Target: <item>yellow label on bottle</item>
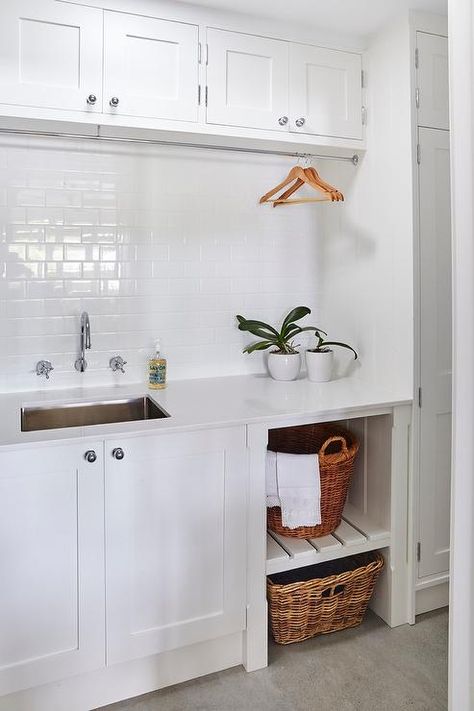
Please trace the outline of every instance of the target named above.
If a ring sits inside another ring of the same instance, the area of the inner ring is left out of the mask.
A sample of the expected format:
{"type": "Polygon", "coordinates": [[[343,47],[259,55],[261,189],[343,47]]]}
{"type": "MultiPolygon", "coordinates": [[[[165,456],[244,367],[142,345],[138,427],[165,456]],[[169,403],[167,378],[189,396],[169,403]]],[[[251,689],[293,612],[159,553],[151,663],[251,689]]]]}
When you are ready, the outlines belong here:
{"type": "Polygon", "coordinates": [[[149,387],[152,389],[163,389],[166,385],[166,359],[151,359],[149,362],[149,387]]]}

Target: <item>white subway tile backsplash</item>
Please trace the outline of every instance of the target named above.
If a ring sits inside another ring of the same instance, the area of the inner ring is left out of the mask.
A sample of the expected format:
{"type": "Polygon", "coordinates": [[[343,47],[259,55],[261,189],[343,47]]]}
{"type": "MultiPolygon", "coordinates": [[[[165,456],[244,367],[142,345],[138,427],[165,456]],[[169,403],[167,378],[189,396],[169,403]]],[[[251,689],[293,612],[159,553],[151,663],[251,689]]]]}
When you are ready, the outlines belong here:
{"type": "Polygon", "coordinates": [[[258,372],[263,368],[262,356],[246,357],[240,351],[249,339],[235,327],[235,313],[277,321],[297,302],[317,307],[320,288],[318,276],[321,265],[318,212],[314,210],[274,210],[256,205],[260,192],[287,171],[288,162],[269,157],[219,155],[180,148],[148,148],[47,139],[2,140],[0,151],[0,227],[0,316],[4,324],[0,356],[1,388],[30,389],[116,382],[108,366],[110,356],[120,353],[128,361],[126,374],[119,382],[145,381],[147,361],[155,338],[160,336],[169,361],[170,378],[258,372]],[[80,311],[89,311],[92,328],[92,350],[88,352],[88,371],[81,377],[73,369],[79,338],[80,311]],[[55,368],[50,381],[40,381],[34,373],[35,361],[41,358],[51,359],[55,368]],[[225,175],[225,180],[215,181],[216,170],[225,175]]]}

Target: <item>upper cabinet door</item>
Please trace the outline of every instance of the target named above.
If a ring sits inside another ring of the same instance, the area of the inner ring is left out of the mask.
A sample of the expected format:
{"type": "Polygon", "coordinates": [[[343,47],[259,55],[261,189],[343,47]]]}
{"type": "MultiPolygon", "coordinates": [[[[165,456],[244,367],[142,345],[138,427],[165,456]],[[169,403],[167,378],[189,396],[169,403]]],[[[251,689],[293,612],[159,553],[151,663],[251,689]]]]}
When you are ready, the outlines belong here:
{"type": "Polygon", "coordinates": [[[443,129],[449,129],[449,78],[448,55],[448,38],[421,32],[417,32],[417,91],[418,125],[423,127],[443,129]]]}
{"type": "Polygon", "coordinates": [[[104,17],[105,28],[104,69],[104,111],[112,114],[152,118],[189,121],[197,121],[199,84],[198,75],[198,26],[121,13],[106,11],[104,17]]]}
{"type": "Polygon", "coordinates": [[[207,81],[208,85],[207,108],[207,123],[272,130],[288,131],[288,42],[214,29],[208,29],[208,58],[207,81]]]}
{"type": "Polygon", "coordinates": [[[97,112],[102,110],[102,10],[47,0],[4,0],[0,5],[0,103],[7,104],[64,110],[97,112]]]}
{"type": "Polygon", "coordinates": [[[361,56],[358,54],[293,43],[290,46],[290,130],[295,132],[351,139],[362,139],[362,107],[361,56]]]}

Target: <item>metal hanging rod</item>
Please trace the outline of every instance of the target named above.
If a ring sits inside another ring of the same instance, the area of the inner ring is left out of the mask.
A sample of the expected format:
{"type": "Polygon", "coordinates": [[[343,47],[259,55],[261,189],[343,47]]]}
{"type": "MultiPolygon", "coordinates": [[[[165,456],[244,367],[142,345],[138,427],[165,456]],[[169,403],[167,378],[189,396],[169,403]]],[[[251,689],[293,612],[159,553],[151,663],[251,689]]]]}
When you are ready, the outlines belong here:
{"type": "Polygon", "coordinates": [[[255,148],[235,147],[229,147],[210,144],[210,145],[187,142],[136,138],[118,137],[98,135],[74,134],[51,131],[42,131],[0,128],[0,135],[9,135],[39,137],[57,137],[69,139],[81,139],[96,140],[110,142],[144,144],[166,146],[171,146],[222,151],[300,158],[334,160],[346,162],[351,162],[354,166],[358,165],[360,159],[358,153],[351,156],[343,156],[316,154],[309,152],[294,152],[255,148]]]}

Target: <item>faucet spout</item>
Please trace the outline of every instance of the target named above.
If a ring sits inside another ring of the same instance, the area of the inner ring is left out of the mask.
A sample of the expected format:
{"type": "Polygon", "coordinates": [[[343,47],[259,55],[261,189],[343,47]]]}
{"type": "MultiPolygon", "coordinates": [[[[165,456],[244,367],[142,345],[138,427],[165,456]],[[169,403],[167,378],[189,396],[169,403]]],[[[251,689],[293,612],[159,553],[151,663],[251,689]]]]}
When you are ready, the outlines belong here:
{"type": "Polygon", "coordinates": [[[88,313],[84,311],[81,316],[80,327],[80,346],[81,352],[79,357],[75,362],[75,369],[80,372],[84,372],[87,367],[87,362],[85,358],[85,350],[91,348],[91,334],[90,321],[88,313]]]}

